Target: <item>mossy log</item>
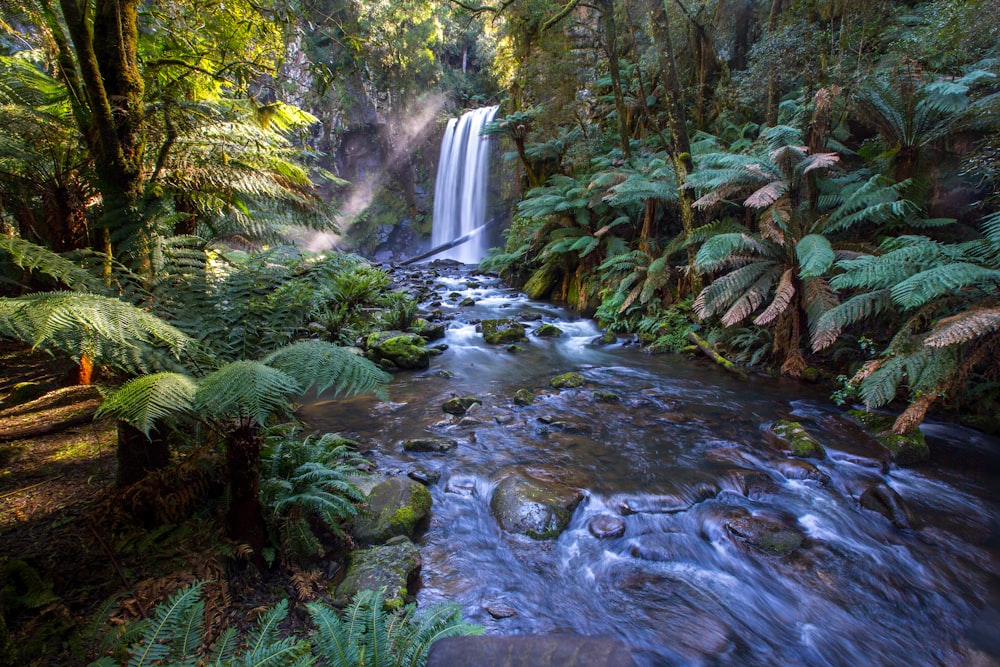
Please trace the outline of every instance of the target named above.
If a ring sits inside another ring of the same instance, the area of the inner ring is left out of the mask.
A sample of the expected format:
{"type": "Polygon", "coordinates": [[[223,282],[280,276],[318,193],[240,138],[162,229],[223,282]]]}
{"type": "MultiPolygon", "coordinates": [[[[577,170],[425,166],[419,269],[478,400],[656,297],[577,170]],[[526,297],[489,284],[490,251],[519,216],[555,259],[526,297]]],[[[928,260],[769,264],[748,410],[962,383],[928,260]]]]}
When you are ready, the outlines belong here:
{"type": "Polygon", "coordinates": [[[716,351],[709,342],[700,337],[693,331],[689,331],[687,337],[700,348],[705,355],[728,371],[740,377],[744,378],[748,377],[747,373],[737,365],[731,361],[725,358],[716,351]]]}

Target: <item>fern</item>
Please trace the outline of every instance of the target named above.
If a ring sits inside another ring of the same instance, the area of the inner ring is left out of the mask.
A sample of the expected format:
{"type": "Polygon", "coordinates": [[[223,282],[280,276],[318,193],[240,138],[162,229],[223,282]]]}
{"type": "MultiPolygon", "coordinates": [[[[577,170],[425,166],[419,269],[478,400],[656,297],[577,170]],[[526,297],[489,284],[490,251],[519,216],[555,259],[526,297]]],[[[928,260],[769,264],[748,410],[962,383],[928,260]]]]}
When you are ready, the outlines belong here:
{"type": "Polygon", "coordinates": [[[163,604],[157,605],[153,617],[144,623],[142,639],[129,649],[128,667],[143,667],[170,659],[179,667],[195,664],[194,656],[184,652],[190,645],[189,635],[193,624],[200,625],[204,610],[204,605],[200,599],[202,584],[196,583],[177,592],[163,604]]]}
{"type": "Polygon", "coordinates": [[[819,234],[809,234],[799,239],[795,246],[795,250],[800,269],[799,274],[802,279],[817,277],[827,272],[833,264],[835,259],[834,251],[827,238],[819,234]]]}
{"type": "Polygon", "coordinates": [[[77,263],[47,249],[19,238],[0,235],[0,250],[8,255],[13,264],[27,271],[34,271],[57,280],[71,290],[82,291],[95,291],[100,281],[91,273],[80,267],[77,263]]]}
{"type": "Polygon", "coordinates": [[[331,387],[336,395],[350,395],[369,392],[383,395],[390,375],[365,358],[339,346],[319,341],[301,341],[271,353],[262,359],[264,363],[285,373],[296,380],[304,392],[315,386],[318,395],[331,387]]]}
{"type": "Polygon", "coordinates": [[[95,416],[99,417],[108,414],[113,414],[117,419],[127,422],[148,436],[150,431],[158,421],[166,417],[191,412],[197,390],[197,384],[193,378],[179,373],[155,373],[130,380],[108,396],[103,402],[95,416]]]}
{"type": "Polygon", "coordinates": [[[990,335],[995,335],[1000,329],[1000,308],[973,308],[957,315],[945,318],[939,321],[928,336],[924,340],[924,344],[933,347],[941,347],[966,343],[990,335]]]}
{"type": "Polygon", "coordinates": [[[260,362],[254,361],[236,361],[226,365],[202,379],[194,398],[194,407],[197,412],[209,417],[228,419],[234,418],[251,419],[261,425],[266,424],[271,414],[289,409],[289,397],[303,394],[303,388],[293,376],[260,362]]]}

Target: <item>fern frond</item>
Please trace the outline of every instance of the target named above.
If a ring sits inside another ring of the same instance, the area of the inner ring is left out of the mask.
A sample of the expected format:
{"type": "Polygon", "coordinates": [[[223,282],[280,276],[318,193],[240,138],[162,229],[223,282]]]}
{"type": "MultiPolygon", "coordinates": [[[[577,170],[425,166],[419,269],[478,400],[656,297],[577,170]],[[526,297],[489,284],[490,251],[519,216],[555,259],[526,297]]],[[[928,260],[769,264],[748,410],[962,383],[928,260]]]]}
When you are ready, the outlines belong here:
{"type": "Polygon", "coordinates": [[[8,255],[13,264],[24,270],[37,272],[51,277],[75,291],[95,291],[101,283],[96,276],[83,269],[76,263],[46,248],[17,237],[0,236],[0,250],[8,255]]]}
{"type": "Polygon", "coordinates": [[[810,234],[801,238],[795,246],[795,250],[800,269],[800,277],[804,279],[821,276],[832,267],[835,259],[835,253],[828,239],[820,234],[810,234]]]}
{"type": "Polygon", "coordinates": [[[892,287],[892,298],[895,303],[907,309],[921,306],[933,299],[953,291],[973,286],[978,286],[990,288],[1000,284],[1000,271],[964,262],[958,262],[935,267],[918,273],[892,287]]]}
{"type": "Polygon", "coordinates": [[[269,416],[275,412],[289,408],[288,397],[302,395],[302,386],[290,375],[263,363],[252,361],[236,361],[226,365],[202,379],[194,398],[194,409],[210,417],[221,418],[251,418],[261,425],[265,424],[269,416]]]}
{"type": "Polygon", "coordinates": [[[881,407],[892,401],[895,397],[905,376],[906,357],[902,356],[887,359],[861,381],[859,387],[859,394],[868,409],[881,407]]]}
{"type": "Polygon", "coordinates": [[[369,392],[384,395],[385,388],[391,376],[367,359],[346,349],[330,343],[319,341],[300,341],[271,353],[264,358],[262,362],[291,376],[307,391],[315,385],[318,394],[332,387],[336,395],[351,395],[369,392]]]}
{"type": "MultiPolygon", "coordinates": [[[[174,657],[175,642],[182,637],[194,621],[189,617],[203,613],[204,608],[201,602],[202,582],[196,582],[172,595],[165,604],[157,605],[155,616],[151,619],[140,642],[129,650],[129,667],[144,667],[174,657]]],[[[185,663],[193,664],[193,658],[185,663]]]]}
{"type": "Polygon", "coordinates": [[[793,269],[787,269],[781,276],[772,301],[767,308],[754,319],[754,325],[763,326],[771,322],[785,311],[791,303],[796,293],[794,282],[794,274],[793,269]]]}
{"type": "Polygon", "coordinates": [[[193,378],[179,373],[156,373],[131,380],[109,395],[103,402],[95,416],[99,417],[108,414],[113,414],[118,419],[130,424],[147,435],[161,418],[190,412],[193,406],[193,400],[197,390],[197,383],[193,378]]]}
{"type": "Polygon", "coordinates": [[[763,275],[737,298],[727,312],[721,316],[720,321],[726,327],[732,326],[742,321],[765,302],[777,276],[775,271],[768,271],[763,275]]]}
{"type": "Polygon", "coordinates": [[[705,319],[729,307],[763,276],[772,270],[774,266],[774,262],[758,261],[731,272],[714,281],[700,293],[694,304],[695,311],[701,319],[705,319]]]}
{"type": "Polygon", "coordinates": [[[933,347],[942,347],[967,343],[992,334],[1000,330],[1000,308],[974,308],[953,316],[942,319],[936,324],[931,332],[924,340],[924,344],[933,347]]]}
{"type": "Polygon", "coordinates": [[[762,255],[766,254],[766,250],[759,240],[744,232],[742,233],[728,233],[718,234],[707,239],[697,254],[695,263],[700,266],[710,264],[735,253],[742,251],[751,251],[762,255]]]}
{"type": "Polygon", "coordinates": [[[356,667],[360,662],[360,654],[358,640],[359,631],[352,632],[353,626],[344,622],[336,611],[317,603],[308,603],[306,606],[315,629],[311,636],[315,648],[320,657],[325,660],[330,667],[356,667]]]}
{"type": "Polygon", "coordinates": [[[892,303],[889,289],[883,289],[857,295],[824,312],[815,322],[811,337],[813,351],[820,351],[835,342],[844,328],[856,322],[873,317],[890,308],[892,303]]]}
{"type": "Polygon", "coordinates": [[[288,600],[284,599],[262,614],[250,635],[247,649],[239,662],[246,667],[282,667],[286,665],[305,666],[313,663],[305,654],[309,644],[303,641],[295,641],[289,638],[281,638],[278,633],[280,624],[287,615],[288,600]]]}

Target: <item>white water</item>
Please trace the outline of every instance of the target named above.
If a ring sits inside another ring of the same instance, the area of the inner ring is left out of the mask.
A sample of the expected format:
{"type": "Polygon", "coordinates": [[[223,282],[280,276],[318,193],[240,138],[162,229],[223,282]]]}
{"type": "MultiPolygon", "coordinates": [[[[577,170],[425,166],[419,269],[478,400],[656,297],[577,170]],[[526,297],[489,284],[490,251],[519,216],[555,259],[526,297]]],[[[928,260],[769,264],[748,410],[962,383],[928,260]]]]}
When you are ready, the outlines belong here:
{"type": "MultiPolygon", "coordinates": [[[[480,131],[496,114],[498,107],[494,106],[469,111],[457,119],[450,119],[442,140],[440,158],[435,188],[432,235],[432,247],[440,246],[480,228],[485,224],[488,186],[490,146],[489,137],[480,137],[480,131]]],[[[464,243],[436,255],[434,259],[451,259],[471,264],[478,263],[486,253],[486,236],[480,233],[464,243]]]]}

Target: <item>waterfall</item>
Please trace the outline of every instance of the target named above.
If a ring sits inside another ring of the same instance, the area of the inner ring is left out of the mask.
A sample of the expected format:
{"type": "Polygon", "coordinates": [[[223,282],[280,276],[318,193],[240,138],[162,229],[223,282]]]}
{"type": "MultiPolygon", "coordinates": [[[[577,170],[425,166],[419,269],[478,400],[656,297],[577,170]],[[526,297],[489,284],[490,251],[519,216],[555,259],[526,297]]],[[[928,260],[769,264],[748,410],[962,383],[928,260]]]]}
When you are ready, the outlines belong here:
{"type": "MultiPolygon", "coordinates": [[[[486,211],[489,171],[490,137],[480,137],[480,131],[496,114],[498,107],[494,106],[473,110],[449,121],[442,142],[435,191],[432,234],[432,247],[438,247],[480,229],[486,222],[486,211]]],[[[486,252],[486,234],[478,233],[467,241],[436,255],[436,258],[448,258],[471,264],[478,263],[486,252]]]]}

